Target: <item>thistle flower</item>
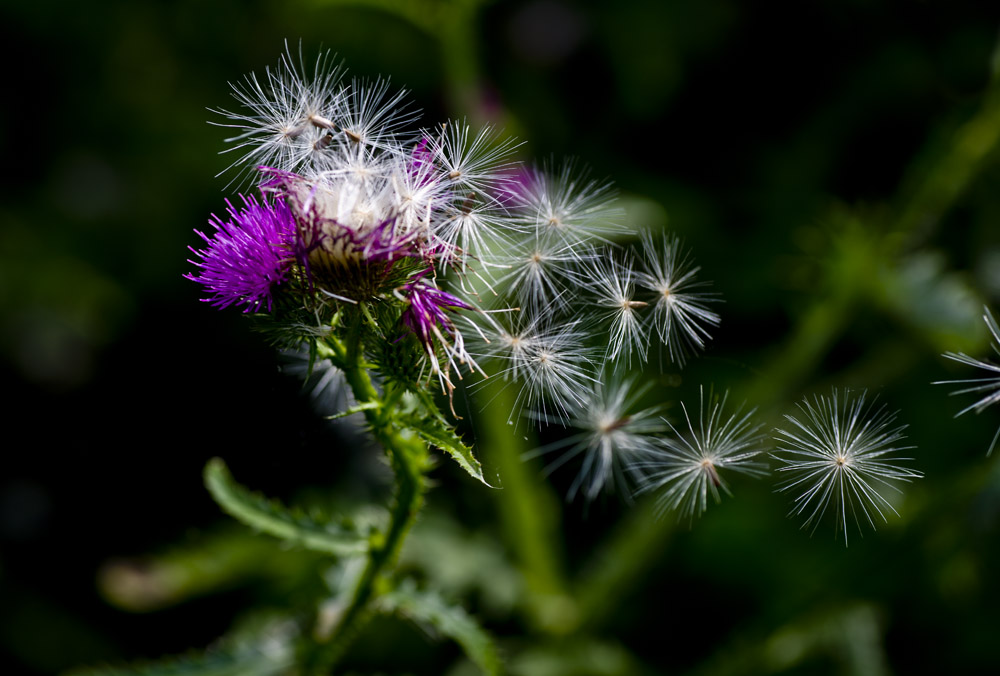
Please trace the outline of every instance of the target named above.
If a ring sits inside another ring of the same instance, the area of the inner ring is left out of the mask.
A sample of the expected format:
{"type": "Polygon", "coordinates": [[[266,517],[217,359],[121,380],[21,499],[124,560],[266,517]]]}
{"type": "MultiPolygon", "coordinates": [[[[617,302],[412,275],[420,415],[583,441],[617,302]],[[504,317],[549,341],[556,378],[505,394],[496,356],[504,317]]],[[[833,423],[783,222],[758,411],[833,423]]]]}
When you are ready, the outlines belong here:
{"type": "Polygon", "coordinates": [[[720,398],[712,392],[706,399],[703,387],[699,389],[699,406],[697,418],[693,419],[685,405],[681,402],[686,428],[679,428],[665,421],[673,435],[664,437],[652,457],[638,467],[644,474],[642,491],[657,492],[657,506],[661,513],[674,509],[691,518],[704,512],[707,507],[707,500],[709,493],[717,504],[720,500],[720,490],[732,494],[721,472],[732,472],[756,476],[764,474],[767,466],[757,459],[762,454],[761,443],[763,438],[760,425],[752,422],[753,410],[743,413],[742,404],[731,414],[725,414],[728,392],[720,398]]]}
{"type": "Polygon", "coordinates": [[[213,214],[209,221],[216,231],[211,237],[200,231],[194,231],[207,243],[207,249],[199,250],[189,247],[199,260],[188,260],[201,270],[196,274],[184,274],[185,278],[202,284],[211,295],[202,300],[222,309],[233,305],[244,306],[244,312],[258,312],[265,304],[269,312],[272,308],[272,295],[276,286],[286,281],[293,260],[291,250],[296,225],[291,212],[284,203],[265,200],[259,203],[254,197],[241,197],[245,207],[239,210],[227,200],[228,222],[213,214]]]}
{"type": "MultiPolygon", "coordinates": [[[[958,412],[956,417],[973,410],[978,414],[994,403],[1000,401],[1000,365],[994,364],[988,361],[977,360],[963,353],[955,353],[949,352],[942,355],[947,358],[969,366],[983,370],[993,375],[981,378],[939,381],[932,384],[957,384],[972,385],[950,393],[954,395],[959,395],[971,393],[984,394],[980,399],[958,412]]],[[[1000,354],[1000,328],[988,309],[984,307],[984,314],[983,318],[993,339],[991,346],[995,353],[1000,354]]],[[[991,454],[1000,435],[999,427],[988,449],[987,456],[991,454]]]]}
{"type": "Polygon", "coordinates": [[[905,482],[921,477],[921,473],[897,464],[911,459],[892,455],[915,447],[898,445],[904,438],[905,425],[895,426],[896,415],[887,413],[884,406],[866,405],[866,392],[854,396],[847,390],[839,394],[835,389],[830,397],[815,396],[812,400],[806,399],[797,405],[802,416],[785,415],[792,428],[776,430],[777,448],[773,455],[784,465],[777,470],[790,476],[779,488],[784,491],[800,491],[791,513],[807,516],[803,528],[813,524],[813,532],[821,516],[831,505],[836,513],[838,529],[842,529],[846,545],[848,513],[860,529],[862,517],[874,528],[873,512],[887,522],[885,510],[897,512],[880,491],[887,488],[899,492],[893,481],[905,482]]]}
{"type": "Polygon", "coordinates": [[[306,255],[314,277],[322,275],[316,269],[328,272],[330,282],[336,285],[344,270],[362,264],[380,263],[406,257],[422,258],[425,253],[416,233],[405,232],[398,227],[398,213],[392,199],[385,195],[385,181],[359,184],[351,180],[341,180],[328,176],[312,179],[292,173],[262,167],[262,172],[268,179],[261,186],[262,190],[273,193],[286,201],[296,219],[298,249],[306,255]]]}
{"type": "Polygon", "coordinates": [[[683,366],[689,354],[704,348],[706,340],[711,339],[707,328],[718,326],[720,319],[718,314],[708,309],[708,304],[719,301],[714,294],[701,291],[708,284],[695,281],[695,276],[701,268],[693,266],[687,254],[676,237],[664,237],[659,245],[655,242],[652,235],[644,232],[642,241],[645,254],[645,268],[637,274],[638,283],[655,295],[652,321],[662,342],[666,345],[671,360],[679,366],[683,366]]]}
{"type": "Polygon", "coordinates": [[[637,468],[655,451],[655,436],[665,431],[666,427],[658,416],[659,406],[635,412],[631,411],[649,388],[649,384],[637,387],[632,379],[610,383],[594,382],[581,401],[574,403],[568,417],[569,424],[582,431],[566,439],[539,449],[530,456],[562,451],[560,456],[546,467],[546,472],[551,473],[577,457],[582,456],[582,464],[576,477],[569,489],[567,499],[572,500],[579,492],[588,500],[594,500],[602,490],[616,492],[630,500],[637,468]]]}

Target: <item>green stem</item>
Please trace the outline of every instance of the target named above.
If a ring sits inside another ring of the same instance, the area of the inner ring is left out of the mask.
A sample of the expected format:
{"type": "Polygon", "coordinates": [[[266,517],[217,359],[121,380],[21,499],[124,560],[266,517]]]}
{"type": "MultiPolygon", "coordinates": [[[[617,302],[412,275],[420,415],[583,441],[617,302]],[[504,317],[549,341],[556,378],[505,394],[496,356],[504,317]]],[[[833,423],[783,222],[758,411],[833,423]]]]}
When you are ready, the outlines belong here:
{"type": "Polygon", "coordinates": [[[355,7],[384,12],[403,20],[438,42],[442,72],[445,82],[447,103],[451,112],[467,114],[473,123],[483,123],[484,114],[480,98],[480,62],[476,47],[476,21],[482,0],[409,0],[405,2],[398,0],[312,0],[316,5],[355,7]]]}
{"type": "Polygon", "coordinates": [[[306,666],[305,674],[326,674],[337,664],[372,614],[372,605],[378,595],[379,582],[395,562],[405,538],[422,506],[425,487],[424,474],[428,468],[428,453],[426,445],[418,437],[394,428],[392,411],[403,392],[396,390],[387,391],[384,398],[380,398],[367,371],[360,363],[361,350],[358,341],[346,346],[333,339],[327,349],[344,356],[344,375],[359,405],[376,401],[379,406],[363,411],[377,441],[381,443],[389,456],[396,478],[396,489],[387,530],[373,538],[365,567],[335,628],[328,638],[320,639],[306,666]]]}
{"type": "Polygon", "coordinates": [[[616,617],[615,611],[632,595],[646,583],[648,574],[659,561],[663,560],[667,543],[676,526],[676,520],[657,513],[655,500],[646,499],[633,506],[626,519],[592,558],[590,564],[583,570],[576,583],[576,597],[579,614],[579,625],[574,631],[590,632],[607,627],[616,617]]]}
{"type": "Polygon", "coordinates": [[[989,159],[1000,143],[1000,79],[994,79],[984,97],[981,107],[973,117],[956,130],[951,142],[944,153],[934,158],[924,179],[902,209],[894,229],[911,246],[915,246],[926,240],[942,221],[946,214],[979,175],[989,159]]]}
{"type": "Polygon", "coordinates": [[[565,635],[578,621],[574,600],[564,581],[566,577],[560,547],[562,541],[559,522],[560,500],[535,463],[523,461],[523,455],[527,449],[520,441],[521,435],[513,434],[505,413],[513,408],[513,397],[498,379],[489,379],[482,394],[484,400],[491,402],[488,412],[482,419],[480,450],[483,457],[489,457],[496,465],[502,480],[502,490],[495,494],[502,526],[506,532],[506,540],[514,551],[529,591],[526,600],[528,619],[539,631],[551,635],[565,635]]]}
{"type": "Polygon", "coordinates": [[[438,27],[437,37],[439,38],[443,70],[445,77],[449,107],[453,111],[461,111],[471,116],[473,122],[480,124],[485,122],[480,95],[480,83],[479,60],[476,48],[475,36],[477,35],[475,21],[479,3],[474,0],[466,0],[452,3],[451,10],[444,16],[438,27]]]}

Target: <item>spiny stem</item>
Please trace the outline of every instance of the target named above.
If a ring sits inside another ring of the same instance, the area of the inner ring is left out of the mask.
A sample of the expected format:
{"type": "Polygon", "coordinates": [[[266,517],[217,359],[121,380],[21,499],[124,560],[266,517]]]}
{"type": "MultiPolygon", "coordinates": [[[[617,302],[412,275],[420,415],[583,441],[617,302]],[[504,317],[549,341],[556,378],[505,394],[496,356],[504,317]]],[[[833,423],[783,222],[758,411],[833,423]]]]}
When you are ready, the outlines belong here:
{"type": "Polygon", "coordinates": [[[366,409],[364,413],[376,439],[382,444],[389,456],[396,478],[396,491],[387,530],[372,541],[365,568],[355,586],[348,604],[329,638],[322,640],[310,656],[305,674],[326,674],[342,657],[371,615],[372,604],[378,595],[377,585],[396,559],[406,535],[423,505],[424,474],[428,467],[428,453],[426,445],[419,438],[397,429],[393,423],[393,412],[402,394],[401,388],[388,388],[384,397],[380,398],[367,371],[360,365],[361,345],[357,338],[354,345],[345,346],[331,337],[330,351],[345,355],[344,374],[359,404],[378,402],[378,407],[366,409]]]}

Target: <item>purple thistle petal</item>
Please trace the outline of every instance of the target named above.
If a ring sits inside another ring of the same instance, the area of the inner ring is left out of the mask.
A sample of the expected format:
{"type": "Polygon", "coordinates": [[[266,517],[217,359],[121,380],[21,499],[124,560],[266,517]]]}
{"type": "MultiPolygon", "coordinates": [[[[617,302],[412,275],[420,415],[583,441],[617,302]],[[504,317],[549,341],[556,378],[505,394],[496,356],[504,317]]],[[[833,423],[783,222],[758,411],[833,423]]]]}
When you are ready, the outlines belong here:
{"type": "Polygon", "coordinates": [[[284,281],[293,260],[290,249],[295,231],[295,223],[290,210],[284,203],[267,201],[259,202],[254,198],[241,196],[246,208],[239,210],[227,200],[228,222],[213,214],[209,222],[217,231],[211,236],[195,230],[208,246],[201,250],[188,247],[199,259],[188,261],[199,268],[199,272],[184,274],[185,278],[203,284],[210,296],[200,299],[221,309],[233,305],[243,305],[245,312],[258,312],[265,303],[269,312],[272,308],[272,294],[275,287],[284,281]]]}
{"type": "Polygon", "coordinates": [[[395,293],[408,304],[401,316],[401,323],[414,333],[421,342],[430,361],[431,371],[438,376],[443,392],[450,393],[455,389],[448,373],[454,368],[460,379],[459,364],[466,364],[470,371],[482,371],[466,348],[464,338],[450,315],[455,310],[474,309],[468,303],[423,281],[423,277],[432,271],[428,269],[416,275],[395,293]],[[437,348],[442,347],[444,359],[443,367],[437,356],[437,348]]]}
{"type": "Polygon", "coordinates": [[[455,334],[456,328],[447,312],[460,309],[473,309],[470,305],[451,294],[424,283],[420,279],[428,272],[426,271],[418,275],[402,288],[408,304],[401,317],[403,324],[413,331],[425,346],[432,350],[435,336],[444,335],[440,333],[441,328],[450,336],[455,334]]]}
{"type": "Polygon", "coordinates": [[[421,178],[424,181],[431,180],[427,170],[434,170],[433,162],[434,158],[433,153],[429,148],[430,140],[424,135],[419,142],[415,146],[410,159],[410,173],[415,177],[421,178]]]}

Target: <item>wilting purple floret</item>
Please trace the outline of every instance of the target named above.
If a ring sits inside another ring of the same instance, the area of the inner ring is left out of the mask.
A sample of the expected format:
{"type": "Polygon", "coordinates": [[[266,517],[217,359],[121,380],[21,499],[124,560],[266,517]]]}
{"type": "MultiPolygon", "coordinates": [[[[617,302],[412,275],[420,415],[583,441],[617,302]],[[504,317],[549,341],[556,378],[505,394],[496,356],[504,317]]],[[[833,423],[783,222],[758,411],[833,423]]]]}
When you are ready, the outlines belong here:
{"type": "Polygon", "coordinates": [[[425,136],[416,144],[410,158],[409,168],[412,175],[419,177],[423,174],[427,176],[427,180],[430,180],[430,173],[426,170],[433,167],[433,153],[429,147],[431,141],[425,136]]]}
{"type": "Polygon", "coordinates": [[[410,303],[400,318],[403,324],[413,331],[425,346],[432,347],[435,336],[440,340],[443,336],[440,329],[449,335],[455,335],[455,326],[447,312],[448,310],[471,309],[471,306],[453,295],[420,281],[423,275],[419,275],[404,287],[404,296],[410,303]]]}
{"type": "Polygon", "coordinates": [[[225,222],[213,214],[209,222],[217,231],[211,236],[195,231],[209,245],[204,250],[189,248],[199,259],[188,261],[200,268],[197,274],[191,273],[183,275],[188,279],[202,284],[210,294],[202,300],[222,309],[232,305],[244,306],[244,312],[258,312],[265,303],[268,311],[272,309],[272,294],[276,285],[284,282],[292,261],[291,245],[295,232],[295,224],[291,211],[283,202],[257,201],[254,197],[241,197],[245,206],[240,211],[227,200],[229,220],[225,222]]]}

